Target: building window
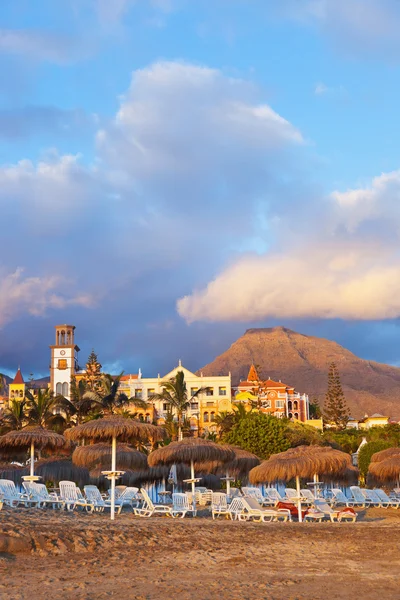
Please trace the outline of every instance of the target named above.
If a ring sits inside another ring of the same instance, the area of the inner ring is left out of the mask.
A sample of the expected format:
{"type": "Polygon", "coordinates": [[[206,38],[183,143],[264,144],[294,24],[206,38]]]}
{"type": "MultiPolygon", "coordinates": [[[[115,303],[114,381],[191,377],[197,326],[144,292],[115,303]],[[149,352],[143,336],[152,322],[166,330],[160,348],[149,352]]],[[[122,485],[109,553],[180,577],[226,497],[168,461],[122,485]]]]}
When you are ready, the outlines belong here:
{"type": "Polygon", "coordinates": [[[149,388],[147,391],[147,397],[150,398],[151,398],[151,396],[155,394],[155,388],[149,388]]]}
{"type": "Polygon", "coordinates": [[[191,405],[191,410],[198,410],[199,408],[199,403],[197,402],[192,402],[191,405]]]}
{"type": "Polygon", "coordinates": [[[261,404],[262,406],[262,408],[266,409],[270,409],[271,407],[271,401],[269,400],[263,400],[261,404]]]}
{"type": "Polygon", "coordinates": [[[275,404],[276,408],[284,408],[285,403],[284,400],[276,400],[275,404]]]}
{"type": "Polygon", "coordinates": [[[57,383],[56,386],[56,395],[62,395],[62,385],[61,383],[57,383]]]}
{"type": "Polygon", "coordinates": [[[213,396],[214,394],[214,389],[212,388],[207,388],[206,392],[206,396],[213,396]]]}
{"type": "Polygon", "coordinates": [[[294,414],[294,419],[298,420],[299,416],[297,412],[295,413],[294,414]]]}
{"type": "Polygon", "coordinates": [[[288,418],[291,419],[293,418],[293,414],[291,412],[288,414],[288,418]]]}
{"type": "Polygon", "coordinates": [[[292,409],[292,401],[288,401],[287,407],[290,412],[292,409]]]}
{"type": "Polygon", "coordinates": [[[68,365],[67,364],[67,359],[58,359],[58,369],[61,370],[66,370],[68,365]]]}
{"type": "Polygon", "coordinates": [[[211,412],[210,417],[210,421],[213,422],[215,421],[215,412],[211,412]]]}
{"type": "Polygon", "coordinates": [[[168,403],[163,403],[163,411],[168,411],[168,403]]]}
{"type": "Polygon", "coordinates": [[[221,387],[219,387],[219,395],[221,396],[225,396],[227,395],[227,391],[225,386],[221,387]]]}
{"type": "Polygon", "coordinates": [[[293,409],[296,410],[298,410],[298,402],[296,401],[294,401],[293,405],[293,409]]]}
{"type": "Polygon", "coordinates": [[[208,401],[207,403],[206,401],[206,406],[214,406],[214,402],[212,401],[208,401]]]}
{"type": "Polygon", "coordinates": [[[203,420],[204,422],[208,422],[209,420],[209,413],[207,412],[205,412],[203,416],[203,420]]]}
{"type": "Polygon", "coordinates": [[[67,396],[69,395],[69,386],[67,382],[64,382],[62,385],[62,395],[66,397],[67,396]]]}
{"type": "Polygon", "coordinates": [[[137,399],[141,399],[142,397],[142,389],[136,389],[135,392],[135,398],[137,399]]]}
{"type": "Polygon", "coordinates": [[[22,389],[19,393],[20,398],[23,398],[23,392],[22,389]]]}
{"type": "Polygon", "coordinates": [[[192,397],[196,392],[197,392],[199,388],[197,387],[192,387],[190,391],[192,397]]]}
{"type": "Polygon", "coordinates": [[[145,421],[148,423],[150,423],[150,414],[148,413],[146,413],[145,417],[145,421]]]}

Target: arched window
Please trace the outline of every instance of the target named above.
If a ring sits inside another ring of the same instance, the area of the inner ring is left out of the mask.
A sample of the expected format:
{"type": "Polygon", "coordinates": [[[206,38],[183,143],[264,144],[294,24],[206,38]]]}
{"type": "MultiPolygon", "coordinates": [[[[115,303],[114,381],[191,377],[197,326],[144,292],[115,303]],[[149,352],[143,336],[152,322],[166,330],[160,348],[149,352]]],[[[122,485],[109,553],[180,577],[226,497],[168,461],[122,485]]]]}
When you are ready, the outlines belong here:
{"type": "Polygon", "coordinates": [[[60,333],[60,345],[65,345],[65,332],[63,329],[60,333]]]}
{"type": "Polygon", "coordinates": [[[293,418],[293,414],[290,412],[289,411],[288,418],[291,419],[293,418]]]}
{"type": "Polygon", "coordinates": [[[294,419],[297,419],[297,421],[299,417],[298,413],[294,413],[294,419]]]}
{"type": "Polygon", "coordinates": [[[288,410],[291,411],[292,409],[292,402],[290,401],[288,401],[288,410]]]}
{"type": "Polygon", "coordinates": [[[62,385],[62,395],[66,397],[67,396],[69,395],[69,386],[67,382],[64,382],[62,385]]]}
{"type": "Polygon", "coordinates": [[[23,392],[21,389],[19,393],[20,398],[23,398],[23,392]]]}
{"type": "Polygon", "coordinates": [[[145,417],[145,421],[148,423],[150,423],[150,414],[148,413],[146,413],[145,417]]]}
{"type": "Polygon", "coordinates": [[[215,421],[215,412],[211,412],[210,419],[211,422],[215,421]]]}
{"type": "Polygon", "coordinates": [[[204,422],[208,422],[209,420],[209,413],[207,412],[205,412],[203,418],[204,422]]]}
{"type": "Polygon", "coordinates": [[[57,383],[56,386],[56,395],[61,395],[62,393],[62,385],[61,383],[57,383]]]}
{"type": "Polygon", "coordinates": [[[296,410],[298,410],[298,402],[296,401],[294,401],[293,405],[293,409],[296,410]]]}

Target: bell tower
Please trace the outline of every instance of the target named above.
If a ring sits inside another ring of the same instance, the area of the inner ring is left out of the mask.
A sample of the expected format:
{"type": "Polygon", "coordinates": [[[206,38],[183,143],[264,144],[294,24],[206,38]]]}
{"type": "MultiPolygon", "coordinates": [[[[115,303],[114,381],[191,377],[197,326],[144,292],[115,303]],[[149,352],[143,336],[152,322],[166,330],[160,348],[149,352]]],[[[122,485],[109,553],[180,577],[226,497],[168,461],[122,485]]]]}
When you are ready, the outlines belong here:
{"type": "Polygon", "coordinates": [[[71,377],[75,374],[78,369],[78,356],[79,348],[75,343],[74,339],[75,325],[55,325],[55,345],[50,346],[51,353],[50,374],[50,387],[55,395],[62,395],[70,400],[70,387],[71,377]]]}

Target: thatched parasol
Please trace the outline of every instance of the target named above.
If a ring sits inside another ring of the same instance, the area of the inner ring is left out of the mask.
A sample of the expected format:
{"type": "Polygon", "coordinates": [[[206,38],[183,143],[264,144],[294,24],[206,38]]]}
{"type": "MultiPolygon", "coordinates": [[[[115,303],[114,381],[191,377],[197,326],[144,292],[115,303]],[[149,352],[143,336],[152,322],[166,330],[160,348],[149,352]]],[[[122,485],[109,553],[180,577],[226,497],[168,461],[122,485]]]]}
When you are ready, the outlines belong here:
{"type": "Polygon", "coordinates": [[[400,456],[400,447],[391,447],[373,454],[371,458],[371,463],[377,463],[393,457],[400,456]]]}
{"type": "MultiPolygon", "coordinates": [[[[239,447],[225,444],[222,447],[231,449],[234,453],[234,458],[230,461],[224,464],[218,461],[217,460],[213,466],[210,462],[206,463],[206,470],[216,475],[226,475],[222,479],[226,480],[227,492],[228,496],[230,493],[230,481],[234,479],[242,479],[247,477],[250,470],[261,463],[256,455],[239,447]]],[[[200,464],[196,466],[199,471],[202,471],[202,465],[200,464]]]]}
{"type": "Polygon", "coordinates": [[[383,483],[388,482],[398,481],[400,477],[400,453],[397,453],[386,459],[378,462],[370,462],[369,469],[368,473],[376,480],[383,483]]]}
{"type": "Polygon", "coordinates": [[[6,463],[0,463],[0,479],[12,480],[15,484],[20,485],[22,484],[22,476],[28,472],[24,467],[18,465],[6,463]]]}
{"type": "Polygon", "coordinates": [[[111,464],[111,471],[106,472],[111,482],[111,520],[115,519],[115,479],[120,476],[121,472],[116,470],[117,438],[123,442],[129,442],[135,440],[148,440],[159,441],[163,439],[165,435],[165,431],[163,428],[136,420],[119,416],[110,416],[87,422],[66,431],[65,436],[71,440],[89,439],[93,440],[112,441],[111,464]]]}
{"type": "Polygon", "coordinates": [[[46,483],[52,482],[57,483],[62,480],[74,481],[79,487],[90,484],[90,475],[88,469],[73,464],[72,460],[64,457],[57,456],[38,461],[36,465],[36,472],[42,479],[46,483]]]}
{"type": "Polygon", "coordinates": [[[171,466],[175,464],[183,464],[190,465],[191,471],[191,479],[186,481],[191,482],[192,490],[193,504],[195,501],[195,484],[198,479],[195,479],[194,466],[201,466],[202,471],[212,470],[216,463],[224,464],[234,460],[235,456],[233,450],[229,447],[217,444],[211,441],[200,438],[184,438],[183,440],[171,443],[152,452],[148,457],[148,462],[151,467],[163,465],[167,466],[171,466]]]}
{"type": "Polygon", "coordinates": [[[311,478],[317,475],[323,474],[332,478],[336,475],[343,474],[348,467],[351,467],[351,460],[350,455],[328,447],[312,446],[301,446],[287,450],[282,453],[272,455],[270,458],[251,470],[249,474],[249,479],[252,484],[268,483],[276,481],[288,481],[295,478],[297,492],[299,521],[301,521],[300,478],[311,478]]]}
{"type": "Polygon", "coordinates": [[[28,479],[35,480],[34,469],[34,455],[35,447],[48,450],[55,450],[64,448],[66,444],[66,440],[63,436],[52,431],[47,430],[41,427],[28,426],[21,430],[16,431],[12,431],[0,437],[0,448],[2,453],[7,452],[11,454],[16,448],[23,449],[30,449],[30,475],[28,479]]]}
{"type": "Polygon", "coordinates": [[[352,485],[357,485],[359,477],[359,471],[355,466],[349,465],[344,471],[335,473],[334,475],[330,475],[322,474],[319,479],[325,483],[330,483],[334,482],[338,484],[347,486],[352,485]]]}
{"type": "MultiPolygon", "coordinates": [[[[72,460],[75,465],[85,467],[91,470],[97,466],[104,467],[109,465],[111,461],[112,449],[111,444],[101,443],[84,446],[80,446],[76,448],[72,456],[72,460]]],[[[126,444],[117,444],[116,453],[116,461],[117,469],[126,469],[144,471],[147,467],[147,455],[132,448],[126,444]]]]}

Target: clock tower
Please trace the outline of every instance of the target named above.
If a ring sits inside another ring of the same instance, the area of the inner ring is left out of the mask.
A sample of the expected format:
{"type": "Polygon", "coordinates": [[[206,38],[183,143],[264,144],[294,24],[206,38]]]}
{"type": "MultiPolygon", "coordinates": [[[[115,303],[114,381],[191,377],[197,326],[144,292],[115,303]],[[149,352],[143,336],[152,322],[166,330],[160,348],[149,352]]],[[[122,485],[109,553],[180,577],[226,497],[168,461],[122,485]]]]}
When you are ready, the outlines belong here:
{"type": "Polygon", "coordinates": [[[74,341],[74,336],[75,326],[71,325],[55,325],[56,335],[55,345],[50,346],[51,353],[50,376],[50,387],[56,396],[60,394],[70,400],[70,385],[71,377],[75,374],[78,369],[78,356],[79,348],[74,341]]]}

